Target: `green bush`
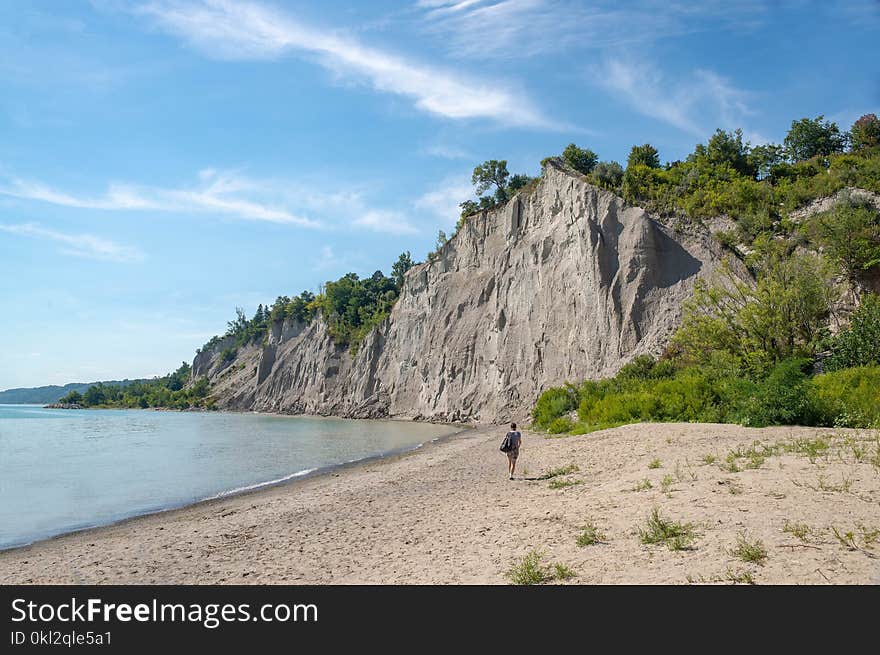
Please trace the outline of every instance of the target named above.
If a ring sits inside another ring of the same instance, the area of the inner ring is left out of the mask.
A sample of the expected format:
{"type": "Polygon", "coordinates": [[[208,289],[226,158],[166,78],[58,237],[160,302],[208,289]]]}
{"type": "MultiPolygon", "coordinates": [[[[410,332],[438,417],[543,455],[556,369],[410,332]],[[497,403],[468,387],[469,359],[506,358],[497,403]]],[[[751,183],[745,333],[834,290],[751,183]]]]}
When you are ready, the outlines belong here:
{"type": "Polygon", "coordinates": [[[578,398],[577,391],[571,384],[563,387],[550,388],[540,395],[532,414],[534,425],[543,429],[548,429],[554,420],[577,408],[578,398]]]}
{"type": "Polygon", "coordinates": [[[563,416],[555,419],[551,422],[547,429],[548,432],[552,434],[559,434],[572,431],[573,422],[567,417],[563,416]]]}
{"type": "Polygon", "coordinates": [[[756,427],[785,424],[854,427],[880,427],[880,365],[852,368],[810,377],[811,360],[793,358],[781,361],[759,378],[751,379],[723,357],[719,356],[709,365],[684,367],[667,377],[648,377],[642,361],[642,377],[633,376],[634,367],[616,377],[598,381],[586,381],[576,388],[571,385],[547,390],[542,396],[542,414],[550,418],[541,426],[552,434],[582,434],[630,423],[647,421],[668,422],[710,422],[737,423],[756,427]],[[566,415],[576,400],[579,420],[575,423],[566,415]]]}
{"type": "Polygon", "coordinates": [[[741,417],[741,422],[745,425],[759,427],[771,425],[803,423],[808,417],[808,400],[805,384],[807,380],[806,370],[811,362],[801,359],[789,359],[779,363],[772,369],[767,377],[758,384],[755,394],[750,398],[741,417]]]}
{"type": "Polygon", "coordinates": [[[811,379],[806,387],[809,397],[809,422],[816,425],[847,427],[876,428],[880,427],[880,365],[849,368],[819,375],[811,379]]]}
{"type": "Polygon", "coordinates": [[[863,297],[860,307],[851,318],[850,325],[839,333],[832,342],[832,354],[826,363],[826,370],[835,371],[851,367],[875,364],[880,364],[880,296],[869,294],[863,297]]]}

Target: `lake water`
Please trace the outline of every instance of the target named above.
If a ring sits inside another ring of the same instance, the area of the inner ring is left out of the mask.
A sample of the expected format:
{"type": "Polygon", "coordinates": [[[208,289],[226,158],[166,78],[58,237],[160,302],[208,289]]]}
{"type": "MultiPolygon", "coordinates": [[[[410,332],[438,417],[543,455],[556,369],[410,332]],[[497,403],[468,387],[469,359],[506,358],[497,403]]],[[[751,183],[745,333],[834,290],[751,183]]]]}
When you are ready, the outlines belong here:
{"type": "Polygon", "coordinates": [[[0,405],[0,549],[23,545],[42,538],[272,484],[303,476],[320,469],[381,455],[408,450],[452,432],[455,428],[421,423],[290,417],[212,412],[168,412],[141,410],[52,410],[30,405],[0,405]]]}

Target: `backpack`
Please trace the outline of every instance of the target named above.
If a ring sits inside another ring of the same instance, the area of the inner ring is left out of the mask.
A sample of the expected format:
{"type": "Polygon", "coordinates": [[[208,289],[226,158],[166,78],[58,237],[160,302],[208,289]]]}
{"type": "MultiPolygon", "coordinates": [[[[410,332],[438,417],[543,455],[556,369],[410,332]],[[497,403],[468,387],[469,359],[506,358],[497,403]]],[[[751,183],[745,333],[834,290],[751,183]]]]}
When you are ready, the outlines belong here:
{"type": "Polygon", "coordinates": [[[500,446],[500,451],[505,453],[511,451],[512,449],[510,437],[510,432],[504,438],[500,446]]]}

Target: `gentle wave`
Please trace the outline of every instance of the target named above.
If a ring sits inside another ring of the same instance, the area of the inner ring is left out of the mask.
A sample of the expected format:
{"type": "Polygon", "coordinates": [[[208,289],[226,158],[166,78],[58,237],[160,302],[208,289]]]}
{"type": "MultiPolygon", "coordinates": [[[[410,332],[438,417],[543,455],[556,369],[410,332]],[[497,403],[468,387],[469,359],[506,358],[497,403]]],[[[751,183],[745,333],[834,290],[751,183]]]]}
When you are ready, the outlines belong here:
{"type": "Polygon", "coordinates": [[[311,468],[302,470],[280,478],[224,491],[212,496],[207,497],[201,500],[212,500],[233,495],[238,494],[268,486],[279,484],[315,472],[318,468],[311,468]]]}

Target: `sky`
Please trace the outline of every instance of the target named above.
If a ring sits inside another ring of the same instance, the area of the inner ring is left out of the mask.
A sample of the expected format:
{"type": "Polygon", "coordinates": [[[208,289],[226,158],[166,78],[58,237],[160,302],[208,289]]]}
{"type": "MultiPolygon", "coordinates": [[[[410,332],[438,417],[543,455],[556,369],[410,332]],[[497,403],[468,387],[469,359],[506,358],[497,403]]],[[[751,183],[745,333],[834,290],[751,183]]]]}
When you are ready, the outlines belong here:
{"type": "Polygon", "coordinates": [[[741,128],[752,143],[781,142],[793,119],[823,114],[847,129],[861,114],[880,111],[880,4],[875,0],[773,1],[412,0],[367,2],[256,0],[31,0],[0,5],[0,388],[159,376],[192,359],[195,349],[224,329],[239,305],[251,316],[258,304],[311,289],[351,271],[363,276],[384,270],[406,249],[419,261],[433,248],[438,230],[452,230],[460,202],[473,196],[469,173],[483,159],[507,159],[511,171],[538,175],[541,160],[573,142],[596,151],[601,159],[624,162],[632,144],[651,142],[666,162],[681,159],[715,130],[741,128]]]}

